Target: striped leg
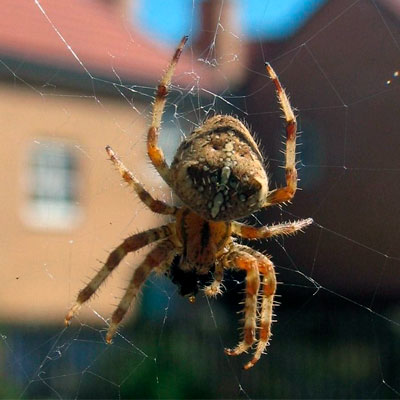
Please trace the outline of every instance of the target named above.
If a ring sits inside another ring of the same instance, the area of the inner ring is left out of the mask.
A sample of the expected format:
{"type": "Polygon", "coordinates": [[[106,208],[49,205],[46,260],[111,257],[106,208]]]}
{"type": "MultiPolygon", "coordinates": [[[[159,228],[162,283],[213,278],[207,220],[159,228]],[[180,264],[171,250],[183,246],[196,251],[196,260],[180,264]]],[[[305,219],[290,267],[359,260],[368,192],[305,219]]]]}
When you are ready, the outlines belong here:
{"type": "Polygon", "coordinates": [[[65,323],[68,325],[70,321],[79,310],[84,302],[88,301],[100,286],[128,253],[135,251],[151,243],[167,237],[171,235],[174,229],[171,224],[148,230],[132,236],[124,240],[124,242],[112,251],[104,265],[86,287],[79,292],[77,299],[75,303],[68,312],[65,318],[65,323]]]}
{"type": "Polygon", "coordinates": [[[232,232],[236,235],[248,239],[264,239],[279,235],[290,235],[302,230],[314,222],[312,218],[308,218],[306,219],[290,222],[268,226],[255,227],[234,221],[232,223],[232,232]]]}
{"type": "Polygon", "coordinates": [[[250,249],[252,254],[257,258],[259,270],[263,276],[262,285],[262,296],[261,309],[259,317],[259,335],[256,350],[252,358],[244,367],[246,370],[254,366],[260,358],[268,345],[271,335],[271,329],[273,314],[274,297],[277,283],[273,264],[269,258],[262,254],[250,249]]]}
{"type": "Polygon", "coordinates": [[[162,77],[157,89],[153,106],[152,118],[151,125],[148,131],[147,142],[147,149],[150,160],[158,172],[168,185],[170,184],[169,173],[169,168],[165,160],[164,154],[158,144],[158,138],[161,121],[169,86],[176,66],[188,37],[184,36],[181,40],[167,69],[162,77]]]}
{"type": "Polygon", "coordinates": [[[265,206],[276,204],[288,201],[292,199],[297,189],[297,174],[295,157],[296,159],[296,141],[297,123],[294,113],[284,89],[282,87],[278,77],[269,63],[266,63],[266,69],[275,86],[275,87],[279,102],[283,111],[286,122],[286,136],[287,134],[285,155],[286,159],[285,165],[286,187],[276,189],[270,192],[264,205],[265,206]]]}
{"type": "Polygon", "coordinates": [[[133,300],[137,297],[142,285],[147,279],[152,270],[157,267],[160,268],[163,266],[169,266],[177,252],[176,248],[170,240],[166,239],[160,243],[153,249],[148,254],[142,263],[136,269],[123,297],[122,298],[117,308],[112,315],[111,322],[106,337],[107,343],[111,343],[113,337],[120,323],[127,312],[133,300]]]}
{"type": "Polygon", "coordinates": [[[167,215],[172,215],[176,213],[177,209],[159,200],[154,199],[144,188],[140,182],[136,178],[125,166],[111,148],[110,146],[106,146],[106,150],[110,158],[113,163],[118,169],[123,179],[132,187],[144,204],[146,204],[149,209],[156,213],[167,215]]]}
{"type": "Polygon", "coordinates": [[[246,247],[243,246],[236,245],[227,256],[226,265],[235,267],[246,270],[246,294],[244,312],[244,333],[242,341],[233,349],[225,349],[225,354],[232,356],[238,355],[248,350],[252,345],[255,339],[256,326],[257,320],[257,298],[260,285],[260,278],[257,263],[257,259],[247,252],[242,249],[246,247]]]}

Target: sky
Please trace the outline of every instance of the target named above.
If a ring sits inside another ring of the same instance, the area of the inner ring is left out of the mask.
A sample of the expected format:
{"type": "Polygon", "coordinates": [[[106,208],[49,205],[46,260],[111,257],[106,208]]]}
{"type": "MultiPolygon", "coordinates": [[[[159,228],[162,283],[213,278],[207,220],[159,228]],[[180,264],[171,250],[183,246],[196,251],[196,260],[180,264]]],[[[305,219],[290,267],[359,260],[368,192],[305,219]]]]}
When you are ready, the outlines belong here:
{"type": "MultiPolygon", "coordinates": [[[[244,34],[252,39],[275,40],[280,40],[295,33],[307,20],[327,0],[230,0],[236,3],[241,26],[244,34]]],[[[194,35],[199,28],[198,23],[199,0],[141,0],[135,9],[137,23],[145,30],[158,39],[167,43],[174,42],[184,34],[194,35]]]]}

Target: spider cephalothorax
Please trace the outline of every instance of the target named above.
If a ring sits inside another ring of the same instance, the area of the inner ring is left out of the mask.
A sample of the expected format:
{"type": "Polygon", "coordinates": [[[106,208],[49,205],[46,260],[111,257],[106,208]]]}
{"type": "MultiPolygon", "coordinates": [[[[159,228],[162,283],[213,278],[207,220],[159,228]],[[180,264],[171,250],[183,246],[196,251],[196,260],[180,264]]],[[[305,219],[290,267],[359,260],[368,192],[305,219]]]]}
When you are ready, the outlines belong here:
{"type": "Polygon", "coordinates": [[[154,212],[172,217],[171,223],[127,237],[123,243],[111,252],[105,264],[85,288],[80,291],[76,302],[66,315],[65,322],[69,322],[79,309],[95,292],[126,255],[151,243],[157,243],[140,265],[135,268],[128,288],[112,316],[106,339],[110,343],[120,323],[148,277],[154,271],[165,272],[178,286],[181,294],[193,300],[201,285],[206,296],[215,296],[220,293],[224,269],[244,270],[246,274],[243,338],[235,348],[226,350],[227,355],[239,355],[257,344],[253,357],[243,368],[249,369],[258,361],[268,344],[271,334],[272,312],[276,281],[273,263],[269,257],[249,247],[236,243],[235,236],[250,239],[263,239],[279,235],[288,235],[300,230],[311,224],[312,220],[308,219],[268,226],[254,227],[237,222],[237,218],[245,217],[262,208],[286,202],[292,199],[297,188],[296,153],[296,120],[286,95],[272,67],[267,63],[267,71],[274,84],[286,122],[286,134],[285,164],[286,186],[270,191],[262,156],[257,145],[246,127],[237,119],[231,116],[217,115],[209,119],[185,139],[179,147],[171,165],[167,165],[162,151],[158,145],[158,134],[169,85],[175,68],[187,38],[184,36],[157,88],[150,127],[148,131],[147,144],[149,158],[160,175],[178,196],[184,205],[180,207],[174,207],[152,197],[135,177],[123,164],[108,145],[106,151],[123,178],[134,190],[142,201],[154,212]]]}

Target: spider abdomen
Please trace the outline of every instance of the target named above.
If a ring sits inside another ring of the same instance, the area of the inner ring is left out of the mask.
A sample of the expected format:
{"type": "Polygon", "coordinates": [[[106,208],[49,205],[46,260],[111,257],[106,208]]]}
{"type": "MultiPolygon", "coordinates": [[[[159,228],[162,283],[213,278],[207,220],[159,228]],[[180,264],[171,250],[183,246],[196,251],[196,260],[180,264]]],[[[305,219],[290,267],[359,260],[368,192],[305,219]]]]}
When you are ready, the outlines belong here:
{"type": "Polygon", "coordinates": [[[268,181],[262,156],[255,142],[247,128],[235,117],[218,115],[207,120],[203,126],[193,132],[179,147],[171,166],[172,180],[176,185],[174,189],[181,200],[194,211],[207,220],[231,220],[247,216],[260,208],[268,192],[268,181]]]}

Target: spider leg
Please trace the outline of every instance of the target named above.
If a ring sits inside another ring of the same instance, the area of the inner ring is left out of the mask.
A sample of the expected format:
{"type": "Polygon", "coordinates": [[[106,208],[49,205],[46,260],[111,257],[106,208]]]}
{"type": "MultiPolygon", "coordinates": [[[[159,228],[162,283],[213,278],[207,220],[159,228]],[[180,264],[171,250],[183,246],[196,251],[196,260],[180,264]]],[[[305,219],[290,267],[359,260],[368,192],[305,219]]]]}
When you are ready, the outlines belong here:
{"type": "Polygon", "coordinates": [[[244,334],[242,339],[234,349],[225,349],[225,354],[232,356],[236,356],[248,350],[253,344],[255,339],[257,320],[257,300],[260,284],[260,279],[257,259],[247,251],[243,251],[244,246],[234,245],[231,250],[226,256],[224,262],[226,266],[246,270],[246,294],[244,310],[244,326],[243,330],[244,334]]]}
{"type": "Polygon", "coordinates": [[[137,296],[142,286],[154,268],[160,268],[171,265],[173,258],[177,254],[177,250],[173,242],[168,239],[165,239],[149,252],[142,263],[137,267],[127,288],[125,293],[116,309],[112,315],[111,322],[106,335],[106,339],[107,343],[111,343],[113,337],[121,321],[127,312],[132,302],[137,296]]]}
{"type": "Polygon", "coordinates": [[[266,256],[246,246],[240,245],[234,245],[233,250],[227,254],[225,262],[226,267],[233,265],[240,269],[247,270],[246,283],[245,317],[244,338],[234,349],[225,349],[226,354],[235,356],[247,351],[252,345],[255,339],[255,333],[258,322],[259,333],[256,350],[252,358],[244,367],[246,370],[254,366],[260,358],[268,344],[271,336],[271,328],[273,312],[273,301],[276,289],[276,280],[274,266],[270,259],[266,256]],[[261,285],[262,290],[261,299],[262,297],[260,312],[257,317],[257,301],[258,289],[260,286],[260,280],[259,273],[263,278],[261,285]]]}
{"type": "Polygon", "coordinates": [[[222,279],[223,281],[224,269],[223,264],[217,261],[215,265],[215,270],[213,276],[214,279],[210,285],[204,287],[204,292],[206,296],[211,297],[215,297],[220,294],[222,293],[221,287],[222,279]]]}
{"type": "Polygon", "coordinates": [[[262,289],[261,299],[262,297],[260,313],[258,318],[259,326],[259,335],[256,350],[252,358],[248,363],[244,365],[244,369],[249,369],[255,365],[258,361],[268,345],[271,335],[271,327],[273,320],[273,313],[274,297],[277,284],[274,266],[272,262],[267,256],[256,251],[248,247],[248,252],[252,254],[257,259],[259,271],[263,277],[261,285],[262,289]]]}
{"type": "Polygon", "coordinates": [[[158,145],[158,138],[161,121],[169,86],[176,66],[188,37],[184,36],[181,40],[167,69],[162,77],[157,89],[153,106],[151,126],[148,131],[147,142],[147,149],[150,160],[162,178],[170,185],[170,181],[169,174],[170,170],[167,164],[162,150],[158,145]]]}
{"type": "Polygon", "coordinates": [[[301,220],[268,226],[256,227],[234,221],[232,223],[232,232],[236,235],[248,239],[263,239],[268,238],[279,235],[290,235],[302,230],[314,222],[311,218],[301,220]]]}
{"type": "Polygon", "coordinates": [[[275,87],[279,102],[283,111],[286,122],[286,133],[285,168],[286,186],[284,187],[275,189],[268,194],[263,207],[285,202],[291,200],[296,192],[297,186],[296,154],[296,141],[297,123],[294,113],[284,89],[282,87],[278,77],[269,63],[266,63],[266,69],[275,86],[275,87]]]}
{"type": "Polygon", "coordinates": [[[122,162],[117,155],[113,151],[110,146],[106,146],[106,151],[114,165],[117,167],[120,174],[127,184],[128,183],[132,187],[139,197],[142,202],[152,211],[156,213],[167,215],[174,215],[178,208],[170,206],[168,204],[162,201],[155,199],[147,192],[143,186],[122,162]]]}
{"type": "Polygon", "coordinates": [[[128,253],[135,251],[151,243],[165,238],[172,235],[175,229],[173,224],[169,224],[133,235],[124,240],[123,243],[113,250],[109,255],[107,261],[87,285],[87,286],[80,291],[78,295],[75,303],[68,312],[65,318],[65,323],[68,325],[70,321],[79,310],[84,302],[88,301],[100,286],[128,253]]]}

